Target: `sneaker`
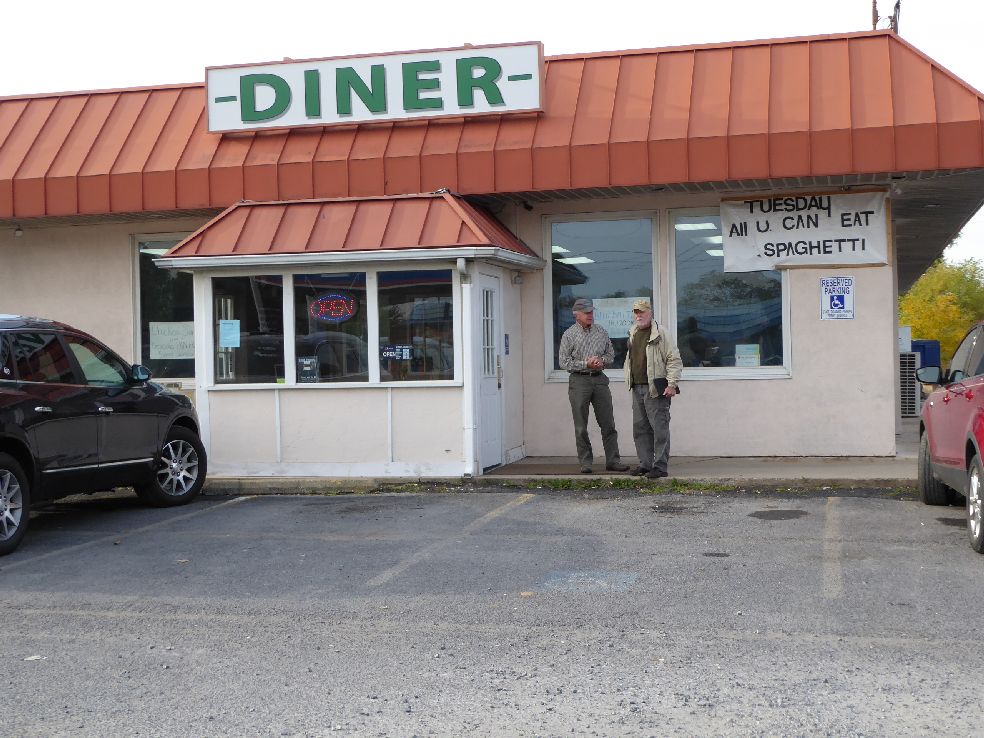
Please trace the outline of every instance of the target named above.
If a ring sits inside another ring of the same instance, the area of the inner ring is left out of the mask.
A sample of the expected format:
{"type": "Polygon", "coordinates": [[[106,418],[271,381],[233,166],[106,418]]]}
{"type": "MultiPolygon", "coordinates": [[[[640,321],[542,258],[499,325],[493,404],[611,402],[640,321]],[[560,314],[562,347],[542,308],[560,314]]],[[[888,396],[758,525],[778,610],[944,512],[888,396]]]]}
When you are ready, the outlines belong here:
{"type": "Polygon", "coordinates": [[[630,474],[633,476],[646,476],[650,471],[650,469],[640,465],[631,470],[630,474]]]}
{"type": "Polygon", "coordinates": [[[581,466],[580,469],[580,473],[584,474],[588,474],[592,473],[592,467],[590,466],[581,466]]]}
{"type": "Polygon", "coordinates": [[[660,471],[655,469],[652,469],[647,472],[645,476],[650,479],[664,478],[668,476],[668,472],[664,471],[660,471]]]}
{"type": "Polygon", "coordinates": [[[625,464],[620,462],[615,462],[617,463],[606,464],[606,471],[621,472],[628,471],[629,466],[625,464]]]}

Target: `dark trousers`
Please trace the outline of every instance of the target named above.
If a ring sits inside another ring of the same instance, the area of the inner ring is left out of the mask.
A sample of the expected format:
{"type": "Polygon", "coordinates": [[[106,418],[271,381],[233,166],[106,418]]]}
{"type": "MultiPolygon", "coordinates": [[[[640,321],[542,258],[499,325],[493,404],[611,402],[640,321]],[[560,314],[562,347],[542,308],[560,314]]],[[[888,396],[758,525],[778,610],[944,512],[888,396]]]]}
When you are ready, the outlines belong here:
{"type": "Polygon", "coordinates": [[[666,473],[670,451],[670,414],[671,398],[663,396],[651,397],[648,385],[632,385],[633,409],[633,434],[640,465],[647,469],[653,469],[666,473]]]}
{"type": "Polygon", "coordinates": [[[574,425],[578,458],[581,466],[590,466],[594,458],[588,434],[589,406],[593,407],[595,416],[601,430],[607,465],[620,463],[617,433],[615,426],[612,401],[608,377],[602,374],[596,376],[575,374],[571,373],[569,381],[569,397],[574,425]]]}

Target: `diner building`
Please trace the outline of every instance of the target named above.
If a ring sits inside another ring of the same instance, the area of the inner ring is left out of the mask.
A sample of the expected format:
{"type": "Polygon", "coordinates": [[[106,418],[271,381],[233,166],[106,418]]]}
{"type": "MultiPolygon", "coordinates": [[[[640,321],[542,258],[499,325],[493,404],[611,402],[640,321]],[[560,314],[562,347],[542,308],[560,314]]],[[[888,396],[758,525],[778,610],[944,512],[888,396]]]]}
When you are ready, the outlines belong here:
{"type": "Polygon", "coordinates": [[[590,297],[617,350],[611,381],[623,458],[632,459],[631,403],[621,372],[634,299],[645,296],[679,346],[685,367],[672,418],[674,456],[893,456],[900,406],[897,298],[942,252],[984,200],[984,96],[888,30],[849,34],[545,57],[537,43],[212,68],[202,84],[0,98],[0,312],[54,317],[88,331],[196,401],[212,473],[237,476],[468,477],[525,457],[575,455],[566,376],[556,352],[576,297],[590,297]]]}

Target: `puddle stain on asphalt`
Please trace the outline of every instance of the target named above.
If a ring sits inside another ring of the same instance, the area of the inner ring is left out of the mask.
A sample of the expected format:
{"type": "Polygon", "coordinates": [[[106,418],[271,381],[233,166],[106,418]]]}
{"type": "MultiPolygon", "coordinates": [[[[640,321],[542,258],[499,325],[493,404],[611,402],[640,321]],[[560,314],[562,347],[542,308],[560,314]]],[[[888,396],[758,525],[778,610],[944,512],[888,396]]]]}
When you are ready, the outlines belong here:
{"type": "Polygon", "coordinates": [[[956,527],[962,527],[966,525],[966,520],[962,518],[949,518],[939,517],[935,519],[941,523],[947,526],[956,527]]]}
{"type": "Polygon", "coordinates": [[[730,557],[730,554],[722,552],[705,552],[701,555],[705,557],[720,558],[725,558],[730,557]]]}
{"type": "Polygon", "coordinates": [[[792,509],[778,510],[767,510],[750,513],[749,517],[770,521],[780,521],[797,519],[808,515],[807,511],[792,509]]]}

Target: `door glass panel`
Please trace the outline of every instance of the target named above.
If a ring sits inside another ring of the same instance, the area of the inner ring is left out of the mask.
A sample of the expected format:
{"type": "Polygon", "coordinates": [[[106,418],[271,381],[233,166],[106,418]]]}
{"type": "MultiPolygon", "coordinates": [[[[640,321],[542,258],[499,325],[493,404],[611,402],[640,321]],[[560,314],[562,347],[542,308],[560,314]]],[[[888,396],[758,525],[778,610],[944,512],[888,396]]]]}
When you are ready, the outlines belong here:
{"type": "Polygon", "coordinates": [[[489,289],[483,289],[482,336],[483,376],[492,377],[496,375],[495,356],[495,318],[494,291],[489,289]]]}
{"type": "Polygon", "coordinates": [[[141,352],[141,363],[148,367],[156,377],[176,378],[193,378],[195,373],[194,340],[193,277],[187,273],[158,267],[153,261],[179,242],[173,241],[143,241],[138,244],[141,352]]]}
{"type": "Polygon", "coordinates": [[[17,333],[14,346],[14,357],[20,381],[71,384],[76,382],[70,361],[61,342],[55,334],[39,333],[17,333]]]}
{"type": "Polygon", "coordinates": [[[949,366],[948,382],[957,382],[963,380],[967,375],[967,366],[969,357],[976,342],[979,335],[979,330],[975,328],[968,334],[960,344],[954,353],[949,366]]]}
{"type": "Polygon", "coordinates": [[[90,341],[72,336],[66,336],[66,340],[82,371],[86,384],[107,387],[121,387],[127,383],[128,372],[126,367],[112,356],[106,349],[90,341]]]}

